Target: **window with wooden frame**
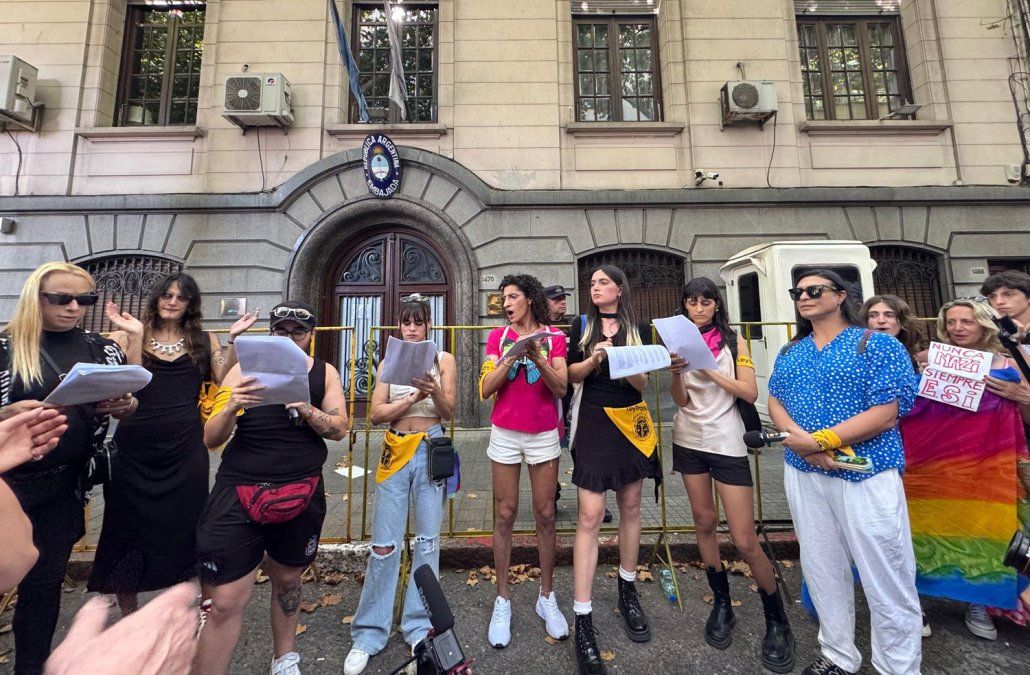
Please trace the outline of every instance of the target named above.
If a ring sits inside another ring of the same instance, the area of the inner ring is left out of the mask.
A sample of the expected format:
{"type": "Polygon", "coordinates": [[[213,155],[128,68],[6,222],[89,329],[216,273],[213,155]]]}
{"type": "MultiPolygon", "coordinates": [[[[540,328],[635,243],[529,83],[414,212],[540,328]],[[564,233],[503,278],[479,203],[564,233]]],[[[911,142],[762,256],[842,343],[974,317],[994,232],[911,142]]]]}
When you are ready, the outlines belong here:
{"type": "Polygon", "coordinates": [[[662,115],[656,24],[654,16],[615,16],[609,18],[573,16],[573,34],[576,120],[580,122],[603,121],[661,121],[662,115]]]}
{"type": "Polygon", "coordinates": [[[124,40],[117,110],[117,123],[122,126],[150,126],[191,125],[196,123],[204,33],[206,3],[190,0],[170,1],[157,5],[141,1],[130,0],[127,7],[127,26],[124,40]]]}
{"type": "Polygon", "coordinates": [[[912,100],[906,65],[899,16],[862,17],[836,16],[822,17],[805,15],[796,17],[804,98],[807,120],[839,120],[880,119],[912,100]]]}
{"type": "MultiPolygon", "coordinates": [[[[354,40],[361,90],[370,109],[377,108],[388,110],[388,121],[392,123],[408,122],[421,123],[435,122],[437,118],[437,36],[438,16],[437,3],[409,2],[392,7],[401,42],[401,59],[408,96],[405,103],[406,117],[401,119],[399,107],[390,105],[389,92],[392,74],[390,46],[383,4],[354,4],[354,40]]],[[[350,120],[355,123],[360,121],[356,100],[351,95],[350,108],[350,120]]]]}

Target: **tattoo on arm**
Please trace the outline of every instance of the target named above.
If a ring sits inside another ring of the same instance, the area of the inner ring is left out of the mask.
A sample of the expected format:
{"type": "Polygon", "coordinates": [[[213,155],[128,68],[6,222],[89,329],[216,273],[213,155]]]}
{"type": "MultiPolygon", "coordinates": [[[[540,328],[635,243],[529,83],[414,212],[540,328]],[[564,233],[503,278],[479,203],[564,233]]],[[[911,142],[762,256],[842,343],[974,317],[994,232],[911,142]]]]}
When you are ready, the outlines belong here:
{"type": "Polygon", "coordinates": [[[332,418],[340,414],[339,408],[334,408],[328,412],[324,412],[312,406],[311,415],[308,420],[309,425],[321,436],[334,436],[340,434],[340,428],[335,425],[332,418]]]}
{"type": "Polygon", "coordinates": [[[293,616],[298,610],[301,598],[302,586],[301,582],[297,581],[292,584],[284,586],[278,589],[276,597],[279,607],[286,616],[293,616]]]}

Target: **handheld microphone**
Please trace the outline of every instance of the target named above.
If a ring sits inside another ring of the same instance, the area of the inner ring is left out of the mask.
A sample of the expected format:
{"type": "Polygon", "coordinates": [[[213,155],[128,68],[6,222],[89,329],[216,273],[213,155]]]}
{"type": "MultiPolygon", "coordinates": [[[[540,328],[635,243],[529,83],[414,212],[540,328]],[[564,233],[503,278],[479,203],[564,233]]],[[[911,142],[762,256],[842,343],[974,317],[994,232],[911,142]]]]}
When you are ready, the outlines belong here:
{"type": "Polygon", "coordinates": [[[743,436],[743,441],[747,447],[755,449],[764,447],[780,442],[786,438],[789,434],[788,432],[769,432],[763,431],[748,431],[743,436]]]}
{"type": "Polygon", "coordinates": [[[301,426],[303,422],[298,410],[295,408],[287,408],[287,413],[290,421],[293,426],[301,426]]]}

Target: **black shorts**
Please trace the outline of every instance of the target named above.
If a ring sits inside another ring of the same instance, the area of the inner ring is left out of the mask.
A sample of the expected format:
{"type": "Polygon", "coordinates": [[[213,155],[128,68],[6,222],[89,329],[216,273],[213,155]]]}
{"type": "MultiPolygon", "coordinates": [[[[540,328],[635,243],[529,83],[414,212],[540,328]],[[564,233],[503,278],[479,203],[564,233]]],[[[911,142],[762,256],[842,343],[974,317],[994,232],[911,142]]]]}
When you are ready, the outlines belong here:
{"type": "Polygon", "coordinates": [[[753,487],[753,482],[748,457],[733,457],[687,448],[673,444],[673,470],[680,473],[689,475],[704,474],[710,474],[714,480],[727,485],[753,487]]]}
{"type": "Polygon", "coordinates": [[[270,558],[281,564],[292,567],[306,567],[314,561],[326,511],[324,484],[320,482],[306,510],[290,521],[273,525],[260,525],[250,520],[239,500],[234,486],[215,481],[198,526],[197,537],[200,577],[203,582],[218,585],[232,582],[244,577],[260,564],[266,552],[270,558]]]}

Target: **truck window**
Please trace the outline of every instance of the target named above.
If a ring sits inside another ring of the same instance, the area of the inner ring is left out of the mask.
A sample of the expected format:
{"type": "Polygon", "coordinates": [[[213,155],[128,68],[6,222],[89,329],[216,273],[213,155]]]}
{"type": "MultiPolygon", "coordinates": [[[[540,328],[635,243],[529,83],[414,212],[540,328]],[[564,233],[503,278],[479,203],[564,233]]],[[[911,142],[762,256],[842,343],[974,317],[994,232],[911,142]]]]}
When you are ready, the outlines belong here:
{"type": "Polygon", "coordinates": [[[809,273],[814,269],[825,269],[835,272],[841,276],[848,285],[849,297],[856,309],[862,306],[864,299],[859,271],[857,267],[853,266],[840,266],[830,265],[818,267],[809,265],[792,268],[792,277],[793,285],[796,286],[799,279],[809,273]]]}
{"type": "MultiPolygon", "coordinates": [[[[758,276],[756,272],[752,272],[740,276],[737,280],[740,311],[740,321],[745,322],[761,322],[762,318],[760,301],[758,276]]],[[[740,332],[741,337],[749,336],[753,339],[761,339],[763,335],[763,326],[751,326],[749,335],[742,326],[740,332]]]]}

